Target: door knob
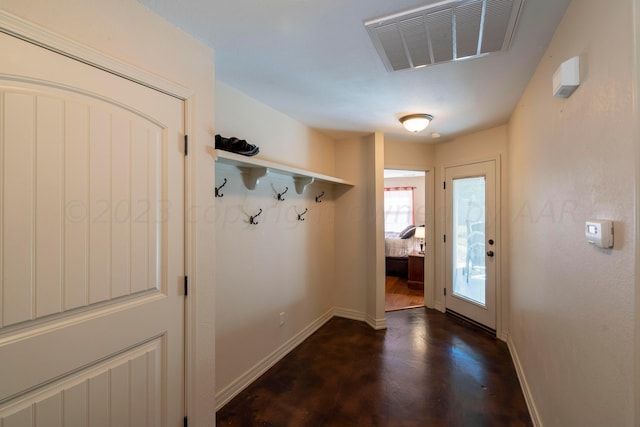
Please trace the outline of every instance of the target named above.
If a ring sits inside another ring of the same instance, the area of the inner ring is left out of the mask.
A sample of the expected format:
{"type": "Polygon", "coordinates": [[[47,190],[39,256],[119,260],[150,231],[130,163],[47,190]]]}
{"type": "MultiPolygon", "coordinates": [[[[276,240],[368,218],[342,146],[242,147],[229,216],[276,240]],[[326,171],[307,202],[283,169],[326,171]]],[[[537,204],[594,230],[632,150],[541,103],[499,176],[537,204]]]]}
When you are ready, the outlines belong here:
{"type": "Polygon", "coordinates": [[[494,256],[494,252],[490,250],[491,251],[487,251],[487,256],[492,257],[494,256]]]}

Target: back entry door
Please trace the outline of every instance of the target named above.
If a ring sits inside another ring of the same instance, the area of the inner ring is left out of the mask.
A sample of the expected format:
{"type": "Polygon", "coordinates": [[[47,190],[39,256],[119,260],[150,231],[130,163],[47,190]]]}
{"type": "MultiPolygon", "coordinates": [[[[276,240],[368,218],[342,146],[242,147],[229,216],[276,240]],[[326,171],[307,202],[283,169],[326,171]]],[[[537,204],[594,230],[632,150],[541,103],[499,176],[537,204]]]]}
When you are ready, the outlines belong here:
{"type": "Polygon", "coordinates": [[[445,168],[446,214],[446,309],[462,315],[493,330],[496,328],[496,265],[495,261],[496,251],[496,163],[494,160],[445,168]]]}

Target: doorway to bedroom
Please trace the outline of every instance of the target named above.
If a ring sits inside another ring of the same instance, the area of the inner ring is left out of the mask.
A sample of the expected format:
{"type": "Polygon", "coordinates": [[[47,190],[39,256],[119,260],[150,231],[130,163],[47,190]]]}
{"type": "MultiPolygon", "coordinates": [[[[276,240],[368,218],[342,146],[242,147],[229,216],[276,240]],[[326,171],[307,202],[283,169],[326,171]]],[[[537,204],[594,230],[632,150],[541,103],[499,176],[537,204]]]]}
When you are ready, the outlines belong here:
{"type": "Polygon", "coordinates": [[[425,171],[390,169],[384,169],[384,209],[385,243],[385,311],[392,311],[415,307],[424,306],[424,286],[425,244],[426,192],[426,175],[425,171]]]}

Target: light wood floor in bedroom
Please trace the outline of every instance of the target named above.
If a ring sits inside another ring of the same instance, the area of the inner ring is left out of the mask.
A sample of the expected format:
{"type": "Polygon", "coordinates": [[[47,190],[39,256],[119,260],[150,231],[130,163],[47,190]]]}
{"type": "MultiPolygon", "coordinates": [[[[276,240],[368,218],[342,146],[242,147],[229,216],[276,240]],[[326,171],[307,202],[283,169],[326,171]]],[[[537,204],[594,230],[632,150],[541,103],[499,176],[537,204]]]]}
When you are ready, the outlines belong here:
{"type": "Polygon", "coordinates": [[[391,311],[414,307],[424,306],[424,291],[422,290],[409,289],[406,278],[391,276],[386,276],[385,311],[391,311]]]}

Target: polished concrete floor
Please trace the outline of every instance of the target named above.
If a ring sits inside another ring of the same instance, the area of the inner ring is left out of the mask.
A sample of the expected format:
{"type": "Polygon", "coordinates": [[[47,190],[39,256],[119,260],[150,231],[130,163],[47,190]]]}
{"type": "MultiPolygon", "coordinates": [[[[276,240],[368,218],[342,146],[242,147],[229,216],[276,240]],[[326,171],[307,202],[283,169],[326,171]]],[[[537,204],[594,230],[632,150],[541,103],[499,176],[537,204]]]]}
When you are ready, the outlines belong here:
{"type": "Polygon", "coordinates": [[[224,426],[531,426],[531,420],[506,345],[492,336],[453,317],[423,307],[386,313],[389,329],[376,332],[364,323],[335,317],[221,409],[217,415],[217,424],[224,426]]]}

